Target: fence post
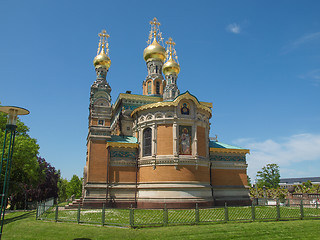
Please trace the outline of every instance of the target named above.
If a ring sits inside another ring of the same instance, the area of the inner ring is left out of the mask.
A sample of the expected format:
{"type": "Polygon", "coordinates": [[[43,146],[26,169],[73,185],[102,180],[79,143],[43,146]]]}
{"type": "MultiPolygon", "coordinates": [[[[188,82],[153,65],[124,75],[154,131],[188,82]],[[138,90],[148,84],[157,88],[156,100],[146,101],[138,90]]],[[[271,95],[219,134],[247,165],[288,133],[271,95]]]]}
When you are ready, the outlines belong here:
{"type": "Polygon", "coordinates": [[[134,225],[134,210],[132,205],[131,203],[130,214],[130,226],[133,227],[134,225]]]}
{"type": "Polygon", "coordinates": [[[55,220],[57,223],[58,219],[58,205],[56,205],[55,214],[55,220]]]}
{"type": "Polygon", "coordinates": [[[164,204],[163,215],[163,225],[166,226],[168,225],[168,212],[166,204],[164,204]]]}
{"type": "Polygon", "coordinates": [[[38,215],[39,209],[38,211],[39,205],[37,201],[36,208],[36,220],[38,220],[38,215]]]}
{"type": "Polygon", "coordinates": [[[280,210],[279,199],[276,199],[276,204],[277,216],[277,220],[280,220],[280,216],[281,218],[280,214],[280,210]]]}
{"type": "Polygon", "coordinates": [[[195,214],[195,222],[197,225],[200,221],[200,219],[199,212],[198,203],[196,203],[195,214]]]}
{"type": "Polygon", "coordinates": [[[289,208],[290,206],[290,199],[288,197],[288,204],[287,204],[289,208]]]}
{"type": "Polygon", "coordinates": [[[105,220],[105,203],[103,203],[102,214],[102,226],[104,226],[105,220]]]}
{"type": "Polygon", "coordinates": [[[225,216],[225,222],[229,221],[228,210],[227,204],[225,201],[225,208],[224,206],[225,216]]]}
{"type": "Polygon", "coordinates": [[[303,199],[301,199],[300,205],[300,209],[301,219],[305,218],[304,217],[304,213],[303,204],[303,199]]]}
{"type": "Polygon", "coordinates": [[[77,222],[79,225],[80,221],[80,203],[78,206],[77,218],[77,222]]]}
{"type": "Polygon", "coordinates": [[[252,201],[251,211],[252,215],[252,221],[255,221],[255,208],[254,201],[252,201]]]}
{"type": "Polygon", "coordinates": [[[316,199],[316,209],[318,209],[318,199],[316,199]]]}

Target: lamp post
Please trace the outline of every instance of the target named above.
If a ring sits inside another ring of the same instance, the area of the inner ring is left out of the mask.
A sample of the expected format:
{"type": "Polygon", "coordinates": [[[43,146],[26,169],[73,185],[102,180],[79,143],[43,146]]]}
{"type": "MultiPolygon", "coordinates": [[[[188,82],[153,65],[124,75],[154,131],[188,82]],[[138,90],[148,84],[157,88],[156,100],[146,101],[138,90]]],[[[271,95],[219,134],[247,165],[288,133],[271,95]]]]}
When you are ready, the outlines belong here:
{"type": "Polygon", "coordinates": [[[7,122],[5,132],[4,139],[0,169],[0,178],[2,185],[1,203],[0,218],[1,222],[0,237],[1,240],[5,214],[5,210],[7,205],[7,198],[9,186],[10,178],[10,173],[12,161],[13,152],[16,130],[16,124],[18,115],[25,115],[30,114],[28,110],[23,108],[12,106],[0,106],[0,112],[3,112],[7,114],[7,122]]]}

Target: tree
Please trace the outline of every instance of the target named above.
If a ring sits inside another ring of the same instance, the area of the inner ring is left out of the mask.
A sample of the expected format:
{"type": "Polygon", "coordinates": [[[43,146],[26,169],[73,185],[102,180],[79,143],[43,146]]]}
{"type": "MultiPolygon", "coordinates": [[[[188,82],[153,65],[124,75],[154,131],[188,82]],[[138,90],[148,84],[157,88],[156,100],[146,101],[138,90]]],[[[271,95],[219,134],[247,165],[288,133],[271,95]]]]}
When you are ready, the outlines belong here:
{"type": "MultiPolygon", "coordinates": [[[[11,207],[16,204],[19,205],[18,208],[23,207],[27,190],[30,189],[30,186],[34,187],[38,184],[39,176],[39,165],[37,161],[37,156],[39,148],[36,139],[32,138],[28,135],[29,129],[27,126],[18,119],[17,124],[16,135],[13,154],[12,160],[12,164],[10,177],[9,194],[11,200],[17,199],[18,195],[24,197],[18,197],[23,199],[23,201],[19,203],[16,200],[16,203],[12,202],[11,207]]],[[[7,121],[6,114],[0,112],[0,143],[1,149],[4,142],[4,138],[6,126],[7,121]]]]}
{"type": "Polygon", "coordinates": [[[77,198],[81,197],[82,191],[82,179],[80,179],[77,175],[73,175],[72,179],[70,181],[67,186],[67,196],[70,197],[73,195],[77,198]]]}
{"type": "Polygon", "coordinates": [[[277,188],[279,187],[280,179],[280,175],[279,166],[276,164],[268,164],[262,168],[262,170],[257,172],[257,176],[258,180],[257,184],[260,188],[264,186],[268,188],[277,188]]]}
{"type": "Polygon", "coordinates": [[[59,188],[58,194],[59,202],[63,202],[66,201],[68,197],[69,197],[67,192],[68,184],[68,180],[61,177],[60,176],[58,183],[58,190],[59,188]]]}
{"type": "Polygon", "coordinates": [[[251,186],[252,185],[251,181],[251,177],[250,179],[249,175],[247,175],[247,182],[248,186],[251,186]]]}

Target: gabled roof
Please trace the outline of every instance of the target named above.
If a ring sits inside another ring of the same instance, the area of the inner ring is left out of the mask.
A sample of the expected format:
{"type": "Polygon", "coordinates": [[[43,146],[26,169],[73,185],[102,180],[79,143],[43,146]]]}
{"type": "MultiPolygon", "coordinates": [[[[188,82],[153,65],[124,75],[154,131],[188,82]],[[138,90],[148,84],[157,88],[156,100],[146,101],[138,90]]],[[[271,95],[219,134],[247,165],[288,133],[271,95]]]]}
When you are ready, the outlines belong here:
{"type": "Polygon", "coordinates": [[[112,135],[111,138],[111,140],[107,142],[112,142],[127,143],[137,143],[137,138],[130,136],[122,136],[112,135]]]}
{"type": "Polygon", "coordinates": [[[215,141],[211,141],[209,142],[210,152],[240,152],[249,153],[251,152],[247,149],[245,149],[235,146],[234,146],[227,144],[215,141]]]}
{"type": "Polygon", "coordinates": [[[128,148],[137,148],[138,146],[137,138],[130,136],[122,136],[112,135],[110,140],[107,143],[107,147],[111,147],[128,148]]]}
{"type": "Polygon", "coordinates": [[[198,101],[198,99],[187,91],[186,92],[177,96],[174,100],[170,101],[166,101],[148,104],[142,106],[135,109],[131,114],[132,117],[136,112],[143,110],[161,107],[172,106],[177,106],[181,100],[186,99],[192,100],[197,106],[197,108],[201,109],[210,113],[210,117],[212,113],[211,108],[213,106],[209,103],[202,103],[198,101]]]}

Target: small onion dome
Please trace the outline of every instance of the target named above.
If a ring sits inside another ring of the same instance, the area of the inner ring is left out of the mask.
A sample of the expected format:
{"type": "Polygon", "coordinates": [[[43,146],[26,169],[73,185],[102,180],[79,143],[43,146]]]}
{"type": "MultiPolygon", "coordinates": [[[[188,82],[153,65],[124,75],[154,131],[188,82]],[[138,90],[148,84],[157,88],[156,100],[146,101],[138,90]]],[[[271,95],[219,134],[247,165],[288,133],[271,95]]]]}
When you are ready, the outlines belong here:
{"type": "Polygon", "coordinates": [[[167,75],[174,74],[178,75],[180,71],[180,67],[178,63],[170,57],[168,61],[163,65],[163,71],[164,75],[167,75]]]}
{"type": "Polygon", "coordinates": [[[159,60],[163,62],[165,61],[166,57],[166,52],[165,48],[160,45],[156,40],[155,38],[152,43],[147,47],[144,49],[143,56],[145,61],[147,62],[153,60],[159,60]]]}
{"type": "Polygon", "coordinates": [[[102,50],[99,55],[97,55],[94,59],[93,63],[95,67],[99,65],[101,66],[105,66],[108,70],[111,64],[111,60],[110,59],[104,51],[104,48],[102,48],[102,50]]]}

